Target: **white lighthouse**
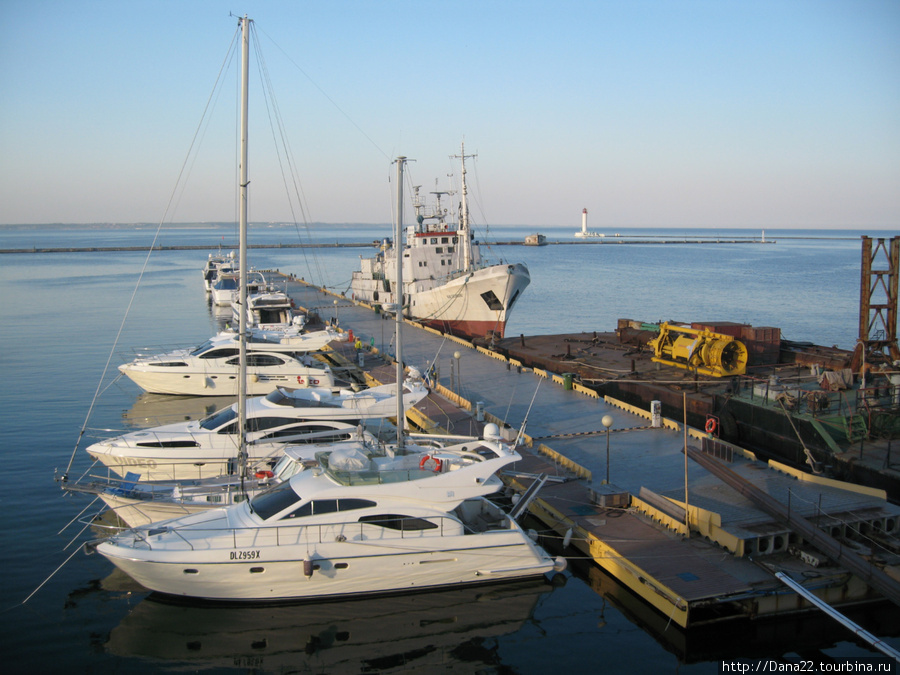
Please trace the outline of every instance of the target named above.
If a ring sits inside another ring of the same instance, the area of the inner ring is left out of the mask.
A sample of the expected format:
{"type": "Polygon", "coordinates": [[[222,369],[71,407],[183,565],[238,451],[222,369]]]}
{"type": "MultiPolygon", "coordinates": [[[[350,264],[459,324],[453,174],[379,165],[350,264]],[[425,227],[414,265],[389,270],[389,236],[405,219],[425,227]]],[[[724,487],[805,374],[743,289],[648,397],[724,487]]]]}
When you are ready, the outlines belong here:
{"type": "Polygon", "coordinates": [[[588,213],[587,208],[583,208],[582,215],[582,224],[581,231],[575,233],[575,237],[583,237],[581,238],[604,236],[604,235],[588,231],[587,226],[587,215],[588,213]]]}

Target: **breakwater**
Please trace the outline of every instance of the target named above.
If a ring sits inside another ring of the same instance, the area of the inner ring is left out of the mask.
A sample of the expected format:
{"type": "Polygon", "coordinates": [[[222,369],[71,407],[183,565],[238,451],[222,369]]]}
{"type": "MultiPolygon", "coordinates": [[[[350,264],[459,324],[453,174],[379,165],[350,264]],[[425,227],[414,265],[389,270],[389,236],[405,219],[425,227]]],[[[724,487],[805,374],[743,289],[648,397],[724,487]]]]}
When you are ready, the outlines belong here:
{"type": "MultiPolygon", "coordinates": [[[[206,245],[140,246],[40,247],[0,249],[0,254],[73,253],[84,252],[128,252],[204,250],[237,249],[238,245],[234,243],[228,245],[216,244],[206,245]]],[[[743,238],[713,239],[703,239],[681,238],[645,240],[616,238],[611,238],[604,240],[576,241],[546,241],[541,245],[636,245],[687,244],[772,244],[776,241],[743,238]]],[[[381,242],[318,242],[320,243],[268,244],[249,244],[248,249],[306,249],[329,248],[376,248],[381,242]]],[[[523,240],[494,241],[491,245],[512,246],[527,245],[523,240]]]]}

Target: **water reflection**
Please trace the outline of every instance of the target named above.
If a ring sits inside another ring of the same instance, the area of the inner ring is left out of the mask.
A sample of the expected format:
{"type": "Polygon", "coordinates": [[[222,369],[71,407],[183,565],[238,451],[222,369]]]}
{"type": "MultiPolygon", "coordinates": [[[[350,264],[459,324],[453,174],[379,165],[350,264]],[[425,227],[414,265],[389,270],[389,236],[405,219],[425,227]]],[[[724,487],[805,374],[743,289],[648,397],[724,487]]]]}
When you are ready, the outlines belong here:
{"type": "Polygon", "coordinates": [[[135,428],[145,428],[173,423],[200,419],[207,416],[232,404],[238,399],[234,396],[213,396],[197,397],[142,393],[137,398],[133,405],[123,413],[123,419],[126,425],[135,428]]]}
{"type": "Polygon", "coordinates": [[[495,637],[513,633],[530,620],[539,602],[553,590],[541,580],[391,597],[291,606],[204,607],[169,604],[151,596],[140,602],[110,634],[104,649],[113,655],[166,661],[171,668],[188,666],[200,669],[233,667],[304,672],[383,672],[395,669],[423,671],[474,671],[500,663],[495,637]]]}

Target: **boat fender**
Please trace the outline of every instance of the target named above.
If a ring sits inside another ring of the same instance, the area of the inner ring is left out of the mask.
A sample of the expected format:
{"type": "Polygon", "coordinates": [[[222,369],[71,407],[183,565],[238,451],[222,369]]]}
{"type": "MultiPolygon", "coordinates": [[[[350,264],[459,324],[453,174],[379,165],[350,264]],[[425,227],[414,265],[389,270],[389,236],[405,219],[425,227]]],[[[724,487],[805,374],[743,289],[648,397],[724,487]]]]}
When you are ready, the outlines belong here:
{"type": "Polygon", "coordinates": [[[252,382],[254,383],[258,382],[259,378],[258,375],[254,374],[250,374],[248,379],[252,382]]]}
{"type": "Polygon", "coordinates": [[[429,460],[433,460],[434,464],[434,472],[437,473],[441,472],[443,462],[440,458],[430,455],[424,455],[419,464],[420,468],[424,470],[426,464],[429,460]]]}
{"type": "Polygon", "coordinates": [[[557,556],[559,557],[554,558],[554,571],[558,573],[564,572],[567,568],[567,559],[561,556],[557,556]]]}
{"type": "Polygon", "coordinates": [[[354,334],[352,329],[351,328],[348,332],[348,342],[351,343],[355,342],[354,334]]]}
{"type": "Polygon", "coordinates": [[[303,572],[306,577],[309,578],[312,576],[314,567],[312,560],[308,559],[303,559],[303,572]]]}
{"type": "Polygon", "coordinates": [[[570,544],[572,539],[573,531],[570,527],[566,532],[563,541],[563,548],[567,548],[570,544]]]}
{"type": "Polygon", "coordinates": [[[527,535],[532,541],[537,542],[538,540],[538,534],[536,530],[532,529],[528,529],[527,531],[527,535]]]}
{"type": "Polygon", "coordinates": [[[715,418],[709,417],[707,420],[705,427],[706,433],[714,434],[717,426],[715,418]]]}

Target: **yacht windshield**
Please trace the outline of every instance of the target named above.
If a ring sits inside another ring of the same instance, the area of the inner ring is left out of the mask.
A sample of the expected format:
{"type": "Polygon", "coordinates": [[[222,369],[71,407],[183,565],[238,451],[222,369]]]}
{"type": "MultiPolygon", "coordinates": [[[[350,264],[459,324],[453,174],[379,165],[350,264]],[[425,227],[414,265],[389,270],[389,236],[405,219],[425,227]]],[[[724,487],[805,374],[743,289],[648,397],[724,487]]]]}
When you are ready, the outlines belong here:
{"type": "Polygon", "coordinates": [[[237,418],[237,412],[232,405],[215,413],[201,420],[199,424],[201,428],[208,430],[214,430],[237,418]]]}
{"type": "Polygon", "coordinates": [[[194,349],[190,352],[192,356],[196,356],[212,348],[213,344],[212,340],[208,340],[202,344],[194,349]]]}
{"type": "Polygon", "coordinates": [[[250,501],[249,506],[250,510],[264,520],[266,520],[299,501],[301,498],[292,488],[290,482],[285,482],[271,489],[257,495],[250,501]]]}

